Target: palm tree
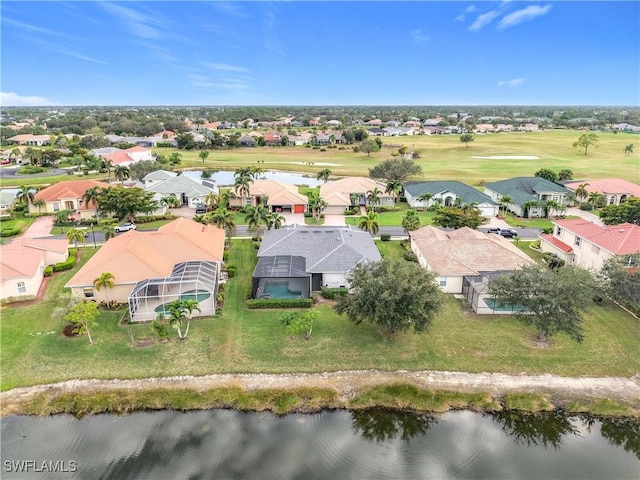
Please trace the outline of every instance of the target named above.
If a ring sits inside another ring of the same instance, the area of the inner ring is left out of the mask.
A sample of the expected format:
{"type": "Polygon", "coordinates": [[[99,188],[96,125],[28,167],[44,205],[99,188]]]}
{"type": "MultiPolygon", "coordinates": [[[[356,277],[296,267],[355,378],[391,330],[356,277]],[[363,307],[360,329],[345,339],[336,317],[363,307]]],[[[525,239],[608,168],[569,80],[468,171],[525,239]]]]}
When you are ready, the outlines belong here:
{"type": "Polygon", "coordinates": [[[110,183],[111,172],[112,170],[113,165],[113,161],[109,159],[103,159],[105,158],[101,159],[101,169],[106,169],[106,170],[108,174],[108,183],[110,183]]]}
{"type": "Polygon", "coordinates": [[[41,209],[46,206],[46,202],[42,199],[37,199],[39,200],[34,200],[32,203],[33,206],[38,208],[38,213],[41,213],[41,209]]]}
{"type": "Polygon", "coordinates": [[[102,229],[104,233],[105,241],[107,241],[112,238],[116,237],[116,232],[115,230],[116,226],[115,224],[112,224],[108,225],[104,225],[102,229]]]}
{"type": "Polygon", "coordinates": [[[326,183],[327,183],[331,174],[332,173],[330,169],[323,169],[317,173],[316,179],[319,180],[323,180],[325,184],[326,183]]]}
{"type": "Polygon", "coordinates": [[[229,204],[230,199],[235,198],[236,198],[236,196],[234,192],[230,190],[226,190],[219,194],[219,202],[218,207],[227,207],[229,204]]]}
{"type": "Polygon", "coordinates": [[[553,217],[553,212],[559,210],[561,206],[560,203],[554,200],[548,200],[544,202],[545,209],[547,210],[547,216],[549,217],[553,217]]]}
{"type": "Polygon", "coordinates": [[[96,212],[96,217],[99,221],[99,203],[102,193],[103,195],[103,190],[99,187],[89,187],[85,192],[82,197],[82,201],[87,209],[92,203],[95,208],[96,212]]]}
{"type": "Polygon", "coordinates": [[[268,214],[266,219],[267,229],[271,231],[271,228],[278,229],[282,228],[282,227],[286,222],[286,218],[281,215],[277,212],[273,212],[268,214]]]}
{"type": "Polygon", "coordinates": [[[376,187],[374,189],[368,192],[367,192],[366,196],[368,204],[372,207],[374,207],[380,204],[380,197],[382,192],[376,187]]]}
{"type": "Polygon", "coordinates": [[[194,299],[185,299],[181,300],[183,309],[184,309],[187,320],[187,325],[184,334],[182,338],[186,338],[188,334],[193,311],[196,310],[201,314],[201,310],[198,301],[194,299]]]}
{"type": "Polygon", "coordinates": [[[220,207],[211,214],[210,222],[220,228],[224,229],[229,237],[234,233],[236,227],[233,214],[223,207],[220,207]]]}
{"type": "Polygon", "coordinates": [[[252,206],[247,208],[245,220],[250,230],[254,230],[260,235],[260,226],[262,223],[266,224],[268,223],[267,216],[269,212],[267,208],[262,206],[258,206],[254,207],[252,206]]]}
{"type": "Polygon", "coordinates": [[[34,190],[30,187],[26,185],[21,185],[19,190],[16,194],[16,199],[21,203],[25,203],[27,206],[31,203],[33,203],[35,195],[34,190]]]}
{"type": "Polygon", "coordinates": [[[27,147],[23,155],[24,158],[27,158],[32,165],[36,165],[40,163],[42,160],[43,155],[41,150],[36,149],[32,147],[27,147]]]}
{"type": "Polygon", "coordinates": [[[416,210],[409,209],[406,213],[402,220],[402,226],[404,230],[407,234],[411,231],[416,230],[420,228],[420,218],[416,210]]]}
{"type": "Polygon", "coordinates": [[[208,218],[206,214],[204,215],[194,215],[193,220],[193,221],[206,225],[208,224],[208,218]]]}
{"type": "Polygon", "coordinates": [[[422,202],[424,202],[427,204],[427,208],[430,201],[434,196],[434,193],[430,192],[425,192],[424,194],[420,195],[417,199],[422,202]]]}
{"type": "Polygon", "coordinates": [[[216,209],[219,205],[220,201],[220,199],[219,195],[214,192],[211,192],[205,196],[203,200],[206,205],[212,210],[216,209]]]}
{"type": "Polygon", "coordinates": [[[528,200],[523,203],[522,208],[523,206],[523,216],[526,218],[530,218],[530,212],[531,208],[534,208],[539,206],[540,205],[539,201],[535,200],[528,200]]]}
{"type": "Polygon", "coordinates": [[[86,233],[84,230],[79,230],[74,227],[68,230],[66,236],[70,244],[73,242],[76,249],[78,248],[78,241],[84,244],[86,233]]]}
{"type": "Polygon", "coordinates": [[[17,148],[12,149],[10,154],[10,158],[12,158],[15,160],[17,160],[17,158],[22,156],[22,153],[19,148],[15,147],[17,148]]]}
{"type": "Polygon", "coordinates": [[[114,170],[114,176],[117,181],[121,181],[121,185],[123,186],[124,180],[128,179],[131,177],[131,173],[129,168],[125,166],[117,165],[114,170]]]}
{"type": "Polygon", "coordinates": [[[601,200],[602,196],[599,192],[593,191],[595,192],[592,192],[588,195],[587,202],[595,209],[599,204],[601,200]]]}
{"type": "Polygon", "coordinates": [[[627,144],[624,149],[625,156],[628,156],[633,153],[634,148],[634,144],[627,144]]]}
{"type": "Polygon", "coordinates": [[[71,210],[65,209],[57,211],[54,216],[55,220],[55,223],[59,224],[63,224],[68,221],[69,217],[72,213],[71,210]]]}
{"type": "Polygon", "coordinates": [[[100,276],[94,279],[93,284],[97,291],[100,291],[103,286],[105,289],[105,296],[107,303],[109,302],[108,298],[107,289],[113,289],[115,285],[115,279],[114,275],[109,272],[102,272],[100,276]]]}
{"type": "Polygon", "coordinates": [[[358,225],[359,228],[368,232],[373,236],[378,233],[380,226],[378,218],[378,214],[372,211],[371,210],[368,214],[360,217],[358,225]]]}
{"type": "Polygon", "coordinates": [[[513,198],[509,195],[505,195],[500,198],[500,205],[503,209],[504,211],[504,215],[506,218],[507,209],[508,211],[508,206],[513,204],[513,198]]]}
{"type": "Polygon", "coordinates": [[[350,201],[352,206],[357,206],[359,202],[360,198],[360,194],[358,193],[351,193],[350,196],[350,201]]]}
{"type": "Polygon", "coordinates": [[[236,170],[234,176],[234,192],[241,197],[241,202],[244,207],[245,204],[245,199],[250,193],[250,186],[254,178],[250,168],[243,168],[236,170]]]}
{"type": "Polygon", "coordinates": [[[175,196],[169,195],[170,196],[163,197],[161,198],[160,203],[167,206],[169,208],[175,208],[179,207],[179,201],[175,196]]]}
{"type": "Polygon", "coordinates": [[[386,185],[385,193],[387,193],[392,194],[394,202],[394,206],[395,208],[396,200],[397,198],[402,191],[403,187],[402,183],[396,180],[390,180],[386,185]]]}
{"type": "Polygon", "coordinates": [[[589,196],[589,192],[586,189],[587,186],[589,186],[589,183],[582,183],[576,188],[575,193],[575,198],[577,199],[578,203],[580,203],[589,196]]]}
{"type": "Polygon", "coordinates": [[[169,325],[173,328],[177,330],[179,338],[181,340],[185,338],[182,334],[181,329],[183,321],[187,316],[187,312],[182,300],[180,299],[171,302],[167,305],[166,309],[169,313],[169,325]]]}

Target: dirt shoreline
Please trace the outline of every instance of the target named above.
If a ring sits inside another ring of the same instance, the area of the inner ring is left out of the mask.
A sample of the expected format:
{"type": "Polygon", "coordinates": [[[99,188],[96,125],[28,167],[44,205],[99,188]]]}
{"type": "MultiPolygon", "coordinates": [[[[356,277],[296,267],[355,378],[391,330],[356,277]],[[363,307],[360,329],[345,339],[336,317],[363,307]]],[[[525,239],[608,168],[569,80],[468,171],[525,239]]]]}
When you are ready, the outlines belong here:
{"type": "Polygon", "coordinates": [[[40,395],[55,396],[72,393],[76,394],[115,391],[138,391],[154,389],[168,389],[185,388],[202,392],[213,388],[234,387],[249,391],[269,389],[322,388],[337,390],[339,402],[345,404],[359,391],[377,386],[401,383],[413,385],[421,389],[455,391],[466,393],[487,393],[496,398],[512,393],[531,393],[551,396],[555,398],[592,400],[609,399],[636,408],[640,407],[640,373],[631,378],[617,377],[562,377],[551,375],[510,375],[495,373],[479,373],[428,371],[396,371],[390,372],[367,370],[363,371],[346,371],[304,374],[215,374],[204,376],[185,376],[122,380],[118,379],[108,380],[93,379],[85,380],[71,380],[58,383],[17,388],[0,393],[0,416],[4,416],[24,413],[23,407],[40,395]]]}

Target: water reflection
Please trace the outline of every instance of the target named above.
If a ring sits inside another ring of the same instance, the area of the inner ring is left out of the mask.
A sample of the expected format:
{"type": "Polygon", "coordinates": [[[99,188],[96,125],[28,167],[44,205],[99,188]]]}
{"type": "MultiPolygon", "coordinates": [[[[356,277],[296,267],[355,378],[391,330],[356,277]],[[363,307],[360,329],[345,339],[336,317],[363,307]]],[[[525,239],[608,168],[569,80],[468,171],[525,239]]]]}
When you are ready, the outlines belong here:
{"type": "Polygon", "coordinates": [[[571,418],[560,412],[523,413],[505,410],[506,411],[496,412],[491,414],[492,419],[501,426],[502,430],[517,444],[522,444],[528,446],[542,446],[546,448],[552,447],[557,449],[561,446],[563,438],[568,435],[579,435],[579,429],[572,423],[571,418]]]}
{"type": "Polygon", "coordinates": [[[623,447],[625,451],[632,453],[640,460],[640,421],[629,418],[611,418],[601,420],[600,434],[613,445],[623,447]]]}
{"type": "Polygon", "coordinates": [[[417,436],[422,436],[426,434],[432,424],[437,423],[437,419],[430,415],[397,410],[379,409],[365,409],[367,410],[352,411],[351,416],[352,424],[354,433],[360,433],[365,439],[380,442],[391,440],[395,438],[400,438],[405,441],[417,436]]]}

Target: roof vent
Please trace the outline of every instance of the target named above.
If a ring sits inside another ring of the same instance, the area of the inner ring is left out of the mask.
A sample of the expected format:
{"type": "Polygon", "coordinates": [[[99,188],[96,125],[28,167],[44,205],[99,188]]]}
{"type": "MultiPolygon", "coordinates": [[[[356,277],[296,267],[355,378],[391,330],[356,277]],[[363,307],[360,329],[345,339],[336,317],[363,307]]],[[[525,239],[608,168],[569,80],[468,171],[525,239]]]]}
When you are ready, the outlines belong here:
{"type": "Polygon", "coordinates": [[[621,233],[623,233],[625,230],[622,228],[620,228],[619,231],[621,233]]]}

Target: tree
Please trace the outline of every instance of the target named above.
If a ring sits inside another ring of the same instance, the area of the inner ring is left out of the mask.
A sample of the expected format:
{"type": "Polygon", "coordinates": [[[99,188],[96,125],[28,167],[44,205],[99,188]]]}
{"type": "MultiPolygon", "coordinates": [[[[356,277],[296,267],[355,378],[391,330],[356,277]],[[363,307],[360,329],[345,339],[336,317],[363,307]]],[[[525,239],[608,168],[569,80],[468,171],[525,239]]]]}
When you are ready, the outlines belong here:
{"type": "Polygon", "coordinates": [[[268,230],[274,229],[278,229],[282,228],[286,221],[285,217],[284,217],[277,212],[271,212],[266,217],[266,224],[268,230]]]}
{"type": "Polygon", "coordinates": [[[359,146],[359,151],[367,153],[368,158],[369,157],[371,152],[376,152],[380,150],[380,148],[376,142],[371,140],[364,140],[359,146]]]}
{"type": "Polygon", "coordinates": [[[558,174],[558,181],[570,180],[573,179],[573,174],[572,170],[568,169],[561,169],[558,174]]]}
{"type": "Polygon", "coordinates": [[[106,171],[108,174],[108,183],[110,183],[111,172],[113,167],[113,161],[110,159],[103,158],[101,159],[100,170],[102,171],[106,171]]]}
{"type": "Polygon", "coordinates": [[[93,280],[93,284],[97,291],[100,291],[104,286],[105,290],[105,296],[108,304],[108,297],[107,293],[106,293],[108,289],[113,289],[115,285],[115,279],[114,275],[109,272],[104,272],[98,277],[93,280]]]}
{"type": "Polygon", "coordinates": [[[325,184],[326,183],[327,183],[330,177],[331,173],[332,173],[330,169],[324,169],[320,171],[319,171],[315,178],[318,180],[323,180],[325,184]]]}
{"type": "Polygon", "coordinates": [[[142,160],[144,161],[139,161],[132,164],[129,167],[131,178],[140,181],[147,175],[152,172],[158,170],[158,165],[156,161],[150,160],[142,160]]]}
{"type": "Polygon", "coordinates": [[[427,204],[427,206],[429,202],[434,196],[435,195],[431,192],[425,192],[425,193],[419,196],[418,199],[418,200],[427,204]]]}
{"type": "Polygon", "coordinates": [[[82,201],[84,204],[85,208],[90,208],[90,204],[95,208],[96,212],[96,218],[99,219],[99,202],[102,191],[100,187],[95,186],[87,189],[82,197],[82,201]]]}
{"type": "Polygon", "coordinates": [[[597,149],[599,138],[595,133],[583,133],[576,142],[572,143],[574,148],[584,148],[584,154],[587,155],[588,148],[592,146],[597,149]]]}
{"type": "Polygon", "coordinates": [[[403,216],[401,225],[406,233],[416,230],[420,228],[420,219],[418,213],[414,210],[407,210],[406,214],[403,216]]]}
{"type": "Polygon", "coordinates": [[[376,187],[374,187],[374,189],[370,191],[367,192],[366,197],[368,205],[374,208],[380,204],[380,199],[381,193],[382,193],[380,189],[376,187]]]}
{"type": "Polygon", "coordinates": [[[605,225],[614,225],[621,224],[626,222],[631,223],[636,225],[640,225],[640,198],[631,197],[625,202],[619,205],[609,205],[604,207],[600,212],[600,218],[605,225]]]}
{"type": "Polygon", "coordinates": [[[618,256],[612,256],[605,261],[598,274],[602,289],[610,297],[617,302],[632,310],[636,315],[640,314],[640,271],[638,268],[640,265],[640,253],[636,253],[632,255],[618,256]]]}
{"type": "Polygon", "coordinates": [[[594,192],[589,193],[587,200],[587,201],[594,209],[598,207],[601,203],[604,198],[604,196],[595,190],[594,192]]]}
{"type": "Polygon", "coordinates": [[[36,149],[32,147],[27,147],[24,152],[23,157],[29,160],[30,164],[37,165],[41,163],[43,156],[42,150],[36,149]]]}
{"type": "Polygon", "coordinates": [[[210,222],[220,228],[224,229],[228,237],[232,236],[235,231],[236,227],[233,213],[224,208],[225,207],[220,207],[211,213],[210,222]]]}
{"type": "Polygon", "coordinates": [[[267,218],[269,211],[266,207],[259,205],[254,207],[253,206],[247,207],[246,212],[245,220],[247,223],[249,230],[256,231],[259,235],[260,231],[260,225],[264,223],[266,225],[268,222],[267,218]]]}
{"type": "Polygon", "coordinates": [[[540,206],[540,202],[537,200],[535,200],[531,199],[533,200],[529,200],[525,201],[522,205],[523,211],[523,216],[526,218],[530,218],[530,210],[539,206],[540,206]]]}
{"type": "Polygon", "coordinates": [[[184,335],[182,333],[181,328],[184,320],[187,319],[187,310],[183,302],[180,298],[176,300],[171,302],[167,305],[166,310],[169,314],[169,325],[173,328],[177,330],[178,336],[180,340],[184,339],[188,333],[188,328],[184,335]]]}
{"type": "Polygon", "coordinates": [[[33,206],[38,208],[38,213],[41,213],[43,207],[46,207],[46,202],[42,199],[37,199],[39,200],[34,200],[32,203],[33,206]]]}
{"type": "Polygon", "coordinates": [[[69,243],[73,242],[76,249],[78,248],[78,242],[84,243],[86,236],[86,232],[83,230],[79,230],[73,227],[68,230],[66,234],[66,238],[67,238],[69,243]]]}
{"type": "Polygon", "coordinates": [[[544,207],[547,213],[546,217],[553,217],[553,212],[559,212],[562,207],[562,205],[558,202],[554,200],[548,200],[544,201],[544,207]]]}
{"type": "Polygon", "coordinates": [[[206,223],[207,225],[209,220],[207,215],[205,215],[197,214],[192,217],[193,221],[206,225],[206,223]]]}
{"type": "Polygon", "coordinates": [[[366,319],[387,332],[393,333],[406,331],[412,328],[417,332],[423,331],[428,327],[443,304],[443,296],[435,281],[436,274],[413,262],[384,259],[382,261],[357,264],[348,276],[350,291],[346,296],[339,297],[334,308],[338,314],[346,314],[349,319],[358,325],[366,319]]]}
{"type": "Polygon", "coordinates": [[[547,168],[543,168],[535,172],[534,176],[537,177],[543,178],[551,182],[556,182],[558,179],[558,174],[555,172],[547,168]]]}
{"type": "Polygon", "coordinates": [[[327,202],[317,194],[313,193],[308,196],[309,203],[309,207],[312,209],[312,213],[315,219],[319,222],[322,211],[327,207],[327,202]]]}
{"type": "Polygon", "coordinates": [[[395,208],[396,201],[398,196],[399,196],[403,189],[403,187],[402,183],[397,181],[398,180],[391,180],[386,183],[385,193],[390,193],[393,197],[394,202],[394,206],[395,208]]]}
{"type": "Polygon", "coordinates": [[[178,208],[180,205],[178,198],[172,195],[167,195],[169,196],[163,197],[159,200],[161,204],[166,206],[169,208],[178,208]]]}
{"type": "Polygon", "coordinates": [[[286,327],[286,332],[292,337],[298,334],[303,334],[306,340],[311,340],[313,325],[318,316],[318,312],[314,310],[305,310],[307,311],[287,312],[280,317],[280,323],[286,327]]]}
{"type": "Polygon", "coordinates": [[[69,218],[72,213],[72,211],[67,209],[64,209],[59,211],[54,214],[55,223],[59,224],[63,224],[68,221],[69,218]]]}
{"type": "Polygon", "coordinates": [[[114,176],[117,181],[121,181],[121,185],[123,186],[124,180],[126,180],[130,178],[131,177],[131,173],[128,167],[120,165],[117,165],[114,170],[114,176]]]}
{"type": "Polygon", "coordinates": [[[538,333],[538,340],[544,342],[555,333],[564,333],[577,342],[582,342],[583,337],[581,312],[589,308],[596,291],[596,283],[590,272],[577,266],[569,265],[556,269],[549,269],[536,265],[525,267],[511,274],[498,277],[489,284],[489,292],[500,305],[517,308],[516,317],[525,323],[534,325],[538,333]]]}
{"type": "Polygon", "coordinates": [[[199,156],[202,160],[203,164],[205,161],[208,157],[210,153],[208,150],[201,150],[199,154],[199,156]]]}
{"type": "Polygon", "coordinates": [[[578,203],[580,203],[585,199],[588,197],[589,193],[586,189],[587,186],[589,186],[589,183],[582,183],[576,188],[575,193],[575,198],[577,199],[578,203]]]}
{"type": "Polygon", "coordinates": [[[112,224],[108,225],[104,225],[102,229],[104,233],[105,241],[107,241],[112,238],[116,237],[116,232],[115,230],[116,226],[115,224],[112,224]]]}
{"type": "Polygon", "coordinates": [[[112,187],[104,190],[100,196],[99,202],[102,211],[111,213],[119,219],[126,219],[131,222],[135,221],[136,214],[148,214],[157,209],[158,204],[154,197],[154,193],[137,187],[128,188],[118,187],[112,187]]]}
{"type": "Polygon", "coordinates": [[[87,333],[90,344],[92,344],[91,329],[99,325],[95,321],[98,315],[98,305],[94,302],[83,302],[74,305],[69,313],[65,316],[65,320],[74,324],[75,325],[74,332],[80,335],[87,333]]]}
{"type": "Polygon", "coordinates": [[[402,183],[412,176],[419,175],[422,171],[422,167],[410,159],[399,159],[388,159],[369,169],[369,177],[376,179],[383,179],[387,181],[391,181],[393,180],[402,183]]]}
{"type": "Polygon", "coordinates": [[[211,192],[205,196],[203,200],[204,200],[204,202],[208,207],[208,208],[212,210],[218,208],[220,201],[219,195],[214,192],[211,192]]]}
{"type": "Polygon", "coordinates": [[[465,144],[467,148],[469,143],[474,141],[474,138],[472,134],[462,134],[460,137],[460,141],[465,144]]]}
{"type": "Polygon", "coordinates": [[[21,185],[18,192],[16,194],[16,199],[21,203],[25,203],[27,206],[34,201],[35,193],[34,189],[32,187],[25,185],[21,185]]]}
{"type": "Polygon", "coordinates": [[[623,151],[624,151],[625,156],[628,156],[633,153],[634,149],[634,144],[627,144],[624,149],[623,151]]]}
{"type": "Polygon", "coordinates": [[[404,159],[404,157],[408,151],[408,147],[407,147],[403,145],[403,146],[398,149],[398,153],[399,153],[401,159],[404,159]]]}
{"type": "Polygon", "coordinates": [[[489,221],[489,219],[483,216],[481,211],[477,208],[473,207],[461,208],[463,207],[442,207],[437,210],[432,221],[433,225],[445,228],[451,228],[456,229],[464,227],[475,229],[489,221]]]}
{"type": "Polygon", "coordinates": [[[359,228],[368,232],[373,236],[377,234],[379,230],[380,226],[378,216],[378,214],[373,211],[369,211],[366,215],[360,217],[358,221],[358,226],[359,228]]]}
{"type": "Polygon", "coordinates": [[[509,206],[513,204],[513,198],[509,195],[503,195],[500,199],[499,201],[500,205],[503,209],[504,213],[503,214],[506,218],[506,214],[509,206]]]}
{"type": "Polygon", "coordinates": [[[245,199],[250,193],[250,186],[254,179],[254,175],[250,168],[240,168],[235,171],[234,176],[234,192],[241,197],[242,203],[244,205],[245,199]]]}

